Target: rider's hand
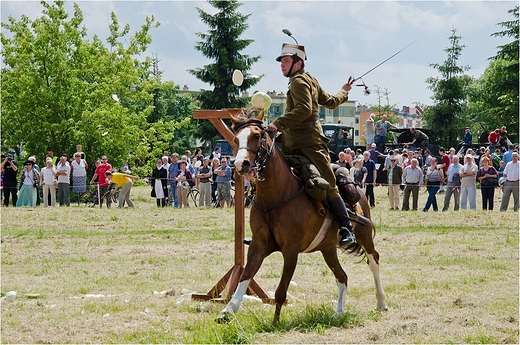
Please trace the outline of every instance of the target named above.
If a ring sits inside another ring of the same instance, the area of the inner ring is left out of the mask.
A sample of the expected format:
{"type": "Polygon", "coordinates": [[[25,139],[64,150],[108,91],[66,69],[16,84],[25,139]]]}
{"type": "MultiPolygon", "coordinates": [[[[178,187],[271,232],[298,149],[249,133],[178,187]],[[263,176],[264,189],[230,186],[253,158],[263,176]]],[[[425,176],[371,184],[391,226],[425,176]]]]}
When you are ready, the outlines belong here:
{"type": "Polygon", "coordinates": [[[352,84],[354,83],[355,79],[351,76],[350,76],[346,84],[343,85],[342,88],[344,91],[349,92],[352,88],[352,84]]]}
{"type": "Polygon", "coordinates": [[[272,123],[269,123],[267,127],[267,131],[270,132],[272,132],[277,131],[277,127],[272,123]]]}

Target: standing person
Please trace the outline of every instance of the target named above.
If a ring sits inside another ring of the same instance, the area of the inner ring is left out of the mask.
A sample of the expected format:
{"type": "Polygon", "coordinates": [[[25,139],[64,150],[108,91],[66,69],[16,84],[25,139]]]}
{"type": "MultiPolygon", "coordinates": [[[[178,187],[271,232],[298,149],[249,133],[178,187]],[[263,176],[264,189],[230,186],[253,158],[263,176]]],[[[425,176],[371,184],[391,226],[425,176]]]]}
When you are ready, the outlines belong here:
{"type": "Polygon", "coordinates": [[[482,204],[482,210],[493,210],[494,206],[494,194],[496,186],[494,185],[490,185],[486,183],[491,178],[498,179],[498,173],[495,168],[491,165],[491,161],[488,157],[484,157],[482,161],[483,165],[478,171],[476,177],[479,182],[481,186],[482,204]]]}
{"type": "Polygon", "coordinates": [[[178,159],[178,154],[176,153],[172,153],[171,158],[171,162],[168,169],[168,181],[170,185],[170,188],[173,198],[174,201],[173,206],[178,209],[179,205],[177,191],[177,187],[176,178],[180,169],[180,165],[178,159]]]}
{"type": "Polygon", "coordinates": [[[76,147],[76,153],[74,155],[75,158],[77,153],[78,154],[80,155],[80,159],[84,160],[85,162],[86,160],[86,155],[83,151],[82,149],[82,145],[81,144],[77,144],[76,147]]]}
{"type": "Polygon", "coordinates": [[[56,179],[56,172],[52,162],[52,158],[48,157],[46,160],[45,165],[41,170],[40,177],[40,184],[43,190],[44,207],[50,206],[54,207],[56,202],[56,187],[55,183],[56,179]]]}
{"type": "Polygon", "coordinates": [[[378,146],[374,143],[370,145],[372,146],[371,147],[369,151],[370,155],[370,159],[375,162],[376,164],[379,157],[384,157],[384,155],[376,149],[377,147],[378,146]]]}
{"type": "Polygon", "coordinates": [[[189,207],[187,197],[188,192],[190,188],[194,183],[193,181],[193,177],[191,173],[187,168],[187,161],[181,159],[180,165],[181,167],[176,178],[177,186],[177,191],[179,203],[179,207],[181,208],[185,207],[189,207]]]}
{"type": "Polygon", "coordinates": [[[52,150],[48,150],[46,157],[47,158],[51,158],[54,166],[56,166],[57,162],[57,157],[55,157],[53,152],[52,150]]]}
{"type": "Polygon", "coordinates": [[[133,185],[133,179],[139,179],[139,177],[128,174],[123,174],[123,173],[107,171],[105,174],[106,178],[109,183],[114,183],[115,187],[112,193],[115,195],[119,187],[121,187],[121,190],[118,201],[118,207],[123,209],[125,201],[129,207],[135,207],[130,197],[130,192],[133,185]]]}
{"type": "Polygon", "coordinates": [[[368,151],[371,147],[371,144],[375,143],[375,125],[374,123],[375,119],[375,115],[376,114],[372,113],[365,122],[365,132],[366,148],[368,151]]]}
{"type": "Polygon", "coordinates": [[[478,169],[477,165],[473,161],[472,155],[465,155],[465,163],[461,170],[460,174],[461,180],[461,209],[467,209],[467,203],[469,198],[470,210],[476,210],[476,176],[478,169]]]}
{"type": "Polygon", "coordinates": [[[514,207],[514,212],[518,211],[519,203],[519,168],[520,164],[518,161],[519,156],[518,152],[513,152],[512,157],[512,161],[505,166],[503,175],[506,179],[503,191],[503,195],[501,204],[500,211],[506,211],[510,200],[511,194],[513,195],[514,207]]]}
{"type": "MultiPolygon", "coordinates": [[[[444,147],[440,147],[439,150],[439,154],[441,157],[441,162],[440,167],[443,171],[444,172],[444,176],[447,176],[447,171],[451,163],[450,155],[446,154],[444,147]]],[[[439,192],[439,193],[443,193],[445,192],[443,186],[443,181],[441,181],[439,192]]]]}
{"type": "Polygon", "coordinates": [[[387,139],[387,130],[389,127],[392,128],[397,128],[396,126],[387,121],[387,115],[383,115],[381,119],[382,120],[377,121],[376,126],[375,124],[376,136],[376,143],[378,144],[380,151],[384,152],[385,146],[387,139]]]}
{"type": "Polygon", "coordinates": [[[418,166],[418,162],[415,158],[411,160],[410,166],[406,167],[403,172],[402,181],[405,185],[402,210],[405,211],[409,211],[409,199],[411,193],[412,195],[412,206],[413,211],[417,211],[418,207],[418,202],[419,190],[423,183],[423,173],[422,169],[418,166]]]}
{"type": "Polygon", "coordinates": [[[351,169],[351,165],[347,162],[346,158],[347,154],[345,152],[341,151],[338,154],[338,160],[334,163],[336,164],[347,169],[351,169]]]}
{"type": "Polygon", "coordinates": [[[447,174],[447,183],[446,192],[444,200],[443,212],[448,210],[451,197],[453,194],[454,200],[454,211],[458,211],[460,206],[460,190],[461,180],[459,174],[462,166],[459,162],[459,158],[456,154],[453,158],[453,163],[449,166],[447,174]]]}
{"type": "MultiPolygon", "coordinates": [[[[86,193],[87,175],[88,165],[85,159],[81,158],[82,154],[79,152],[75,152],[74,159],[71,164],[72,182],[72,192],[77,193],[86,193]]],[[[79,145],[81,149],[81,145],[79,145]]]]}
{"type": "Polygon", "coordinates": [[[427,212],[432,205],[433,211],[438,212],[438,207],[436,197],[436,195],[444,178],[444,174],[443,169],[437,166],[437,159],[434,157],[431,158],[430,165],[426,171],[427,188],[428,194],[428,198],[424,208],[423,208],[422,212],[427,212]]]}
{"type": "Polygon", "coordinates": [[[58,184],[58,199],[60,206],[70,206],[70,166],[67,160],[67,156],[65,155],[60,156],[60,160],[56,166],[56,173],[58,184]]]}
{"type": "Polygon", "coordinates": [[[211,207],[211,185],[210,180],[212,176],[212,170],[209,166],[209,160],[206,156],[202,161],[202,166],[199,171],[198,177],[199,181],[199,194],[200,192],[199,205],[201,207],[211,207]]]}
{"type": "Polygon", "coordinates": [[[220,146],[216,146],[214,151],[211,153],[210,158],[212,160],[216,158],[220,161],[221,155],[221,148],[220,146]]]}
{"type": "Polygon", "coordinates": [[[377,172],[375,163],[370,157],[370,152],[365,150],[364,155],[363,165],[367,170],[367,176],[365,182],[366,189],[365,194],[368,200],[371,207],[375,207],[375,202],[374,187],[376,183],[377,176],[377,172]]]}
{"type": "Polygon", "coordinates": [[[168,188],[167,190],[168,182],[168,174],[166,170],[162,166],[162,159],[158,159],[156,162],[156,166],[153,170],[150,182],[152,189],[151,196],[156,198],[157,207],[166,207],[166,199],[168,196],[168,188]]]}
{"type": "Polygon", "coordinates": [[[17,192],[18,192],[17,187],[18,164],[13,158],[12,154],[8,153],[2,163],[0,167],[3,172],[3,184],[4,204],[5,208],[9,206],[10,197],[12,197],[12,203],[13,207],[16,207],[18,197],[17,192]]]}
{"type": "Polygon", "coordinates": [[[213,158],[211,164],[212,171],[212,175],[210,179],[211,187],[211,192],[212,202],[218,205],[217,203],[218,201],[216,197],[217,187],[216,179],[218,175],[216,173],[217,168],[220,166],[220,160],[216,158],[213,158]]]}
{"type": "Polygon", "coordinates": [[[356,184],[357,183],[365,192],[365,182],[367,175],[367,170],[363,165],[363,159],[358,159],[354,160],[353,165],[354,165],[350,171],[350,176],[356,184]]]}
{"type": "Polygon", "coordinates": [[[324,135],[318,119],[318,104],[332,110],[348,100],[348,93],[351,89],[355,78],[351,77],[336,95],[330,95],[323,90],[316,78],[304,70],[306,55],[304,46],[284,43],[280,55],[275,59],[281,63],[282,74],[289,79],[289,90],[287,94],[285,113],[267,126],[268,131],[281,131],[282,150],[284,154],[288,155],[292,154],[305,156],[317,168],[321,175],[329,184],[327,191],[327,199],[339,225],[339,246],[347,246],[356,242],[349,216],[344,202],[339,193],[334,173],[330,165],[330,158],[327,145],[328,140],[324,135]]]}
{"type": "Polygon", "coordinates": [[[37,193],[35,185],[37,180],[39,180],[39,176],[38,171],[34,169],[32,161],[28,160],[24,165],[25,169],[21,172],[21,186],[18,198],[16,203],[16,207],[20,207],[24,206],[33,207],[36,205],[36,193],[37,193]]]}
{"type": "Polygon", "coordinates": [[[504,165],[512,161],[512,155],[514,151],[514,146],[512,145],[508,145],[508,151],[505,152],[503,156],[504,165]]]}
{"type": "MultiPolygon", "coordinates": [[[[99,196],[103,196],[108,190],[110,186],[110,184],[107,180],[105,175],[107,171],[112,171],[112,166],[108,163],[108,159],[106,155],[101,156],[101,163],[97,167],[93,176],[89,184],[93,184],[96,179],[98,180],[99,196]]],[[[107,198],[107,207],[110,208],[111,204],[111,198],[107,198]]],[[[102,205],[100,202],[100,208],[102,205]]]]}
{"type": "Polygon", "coordinates": [[[403,170],[401,166],[397,165],[397,157],[390,157],[390,166],[387,171],[388,171],[388,190],[390,202],[390,210],[399,210],[400,201],[399,200],[400,186],[402,183],[402,178],[403,170]]]}
{"type": "Polygon", "coordinates": [[[223,157],[221,160],[221,164],[215,171],[216,175],[217,192],[218,192],[220,207],[223,208],[225,203],[229,208],[231,205],[231,185],[232,169],[228,166],[227,162],[227,158],[223,157]]]}

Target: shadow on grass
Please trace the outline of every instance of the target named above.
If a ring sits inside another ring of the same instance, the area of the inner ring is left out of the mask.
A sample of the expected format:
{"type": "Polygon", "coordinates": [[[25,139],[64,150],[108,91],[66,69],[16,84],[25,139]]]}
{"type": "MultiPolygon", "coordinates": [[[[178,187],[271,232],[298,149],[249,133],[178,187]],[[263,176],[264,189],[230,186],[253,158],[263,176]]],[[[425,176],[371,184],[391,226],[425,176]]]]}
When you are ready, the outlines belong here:
{"type": "Polygon", "coordinates": [[[243,309],[236,314],[227,324],[218,324],[213,320],[208,319],[185,326],[190,335],[183,339],[182,343],[194,343],[205,344],[209,343],[228,344],[242,344],[254,342],[258,334],[263,333],[284,333],[295,330],[304,333],[324,334],[326,330],[335,327],[348,327],[358,324],[361,320],[358,314],[348,312],[339,316],[334,316],[334,309],[328,306],[322,305],[307,305],[304,310],[292,310],[288,308],[283,308],[280,322],[275,325],[272,321],[274,313],[274,308],[259,310],[251,310],[243,309]]]}

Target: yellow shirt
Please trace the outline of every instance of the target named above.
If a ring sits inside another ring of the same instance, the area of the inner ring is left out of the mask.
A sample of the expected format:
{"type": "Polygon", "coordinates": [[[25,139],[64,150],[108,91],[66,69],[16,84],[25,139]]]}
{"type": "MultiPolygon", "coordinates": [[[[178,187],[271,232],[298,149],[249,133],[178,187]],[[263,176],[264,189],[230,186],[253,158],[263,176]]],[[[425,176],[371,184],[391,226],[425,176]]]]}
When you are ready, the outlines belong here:
{"type": "Polygon", "coordinates": [[[132,180],[124,175],[125,174],[114,172],[112,175],[111,181],[120,187],[131,181],[132,180]]]}

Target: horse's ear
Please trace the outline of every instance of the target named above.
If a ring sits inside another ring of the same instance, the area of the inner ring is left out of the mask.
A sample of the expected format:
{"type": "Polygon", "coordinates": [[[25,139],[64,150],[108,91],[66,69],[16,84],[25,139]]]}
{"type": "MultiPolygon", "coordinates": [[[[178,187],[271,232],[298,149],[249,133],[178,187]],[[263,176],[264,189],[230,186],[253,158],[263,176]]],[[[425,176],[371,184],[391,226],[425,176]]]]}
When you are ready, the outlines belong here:
{"type": "Polygon", "coordinates": [[[259,120],[261,122],[263,122],[264,114],[264,110],[260,110],[256,117],[255,118],[259,120]]]}

